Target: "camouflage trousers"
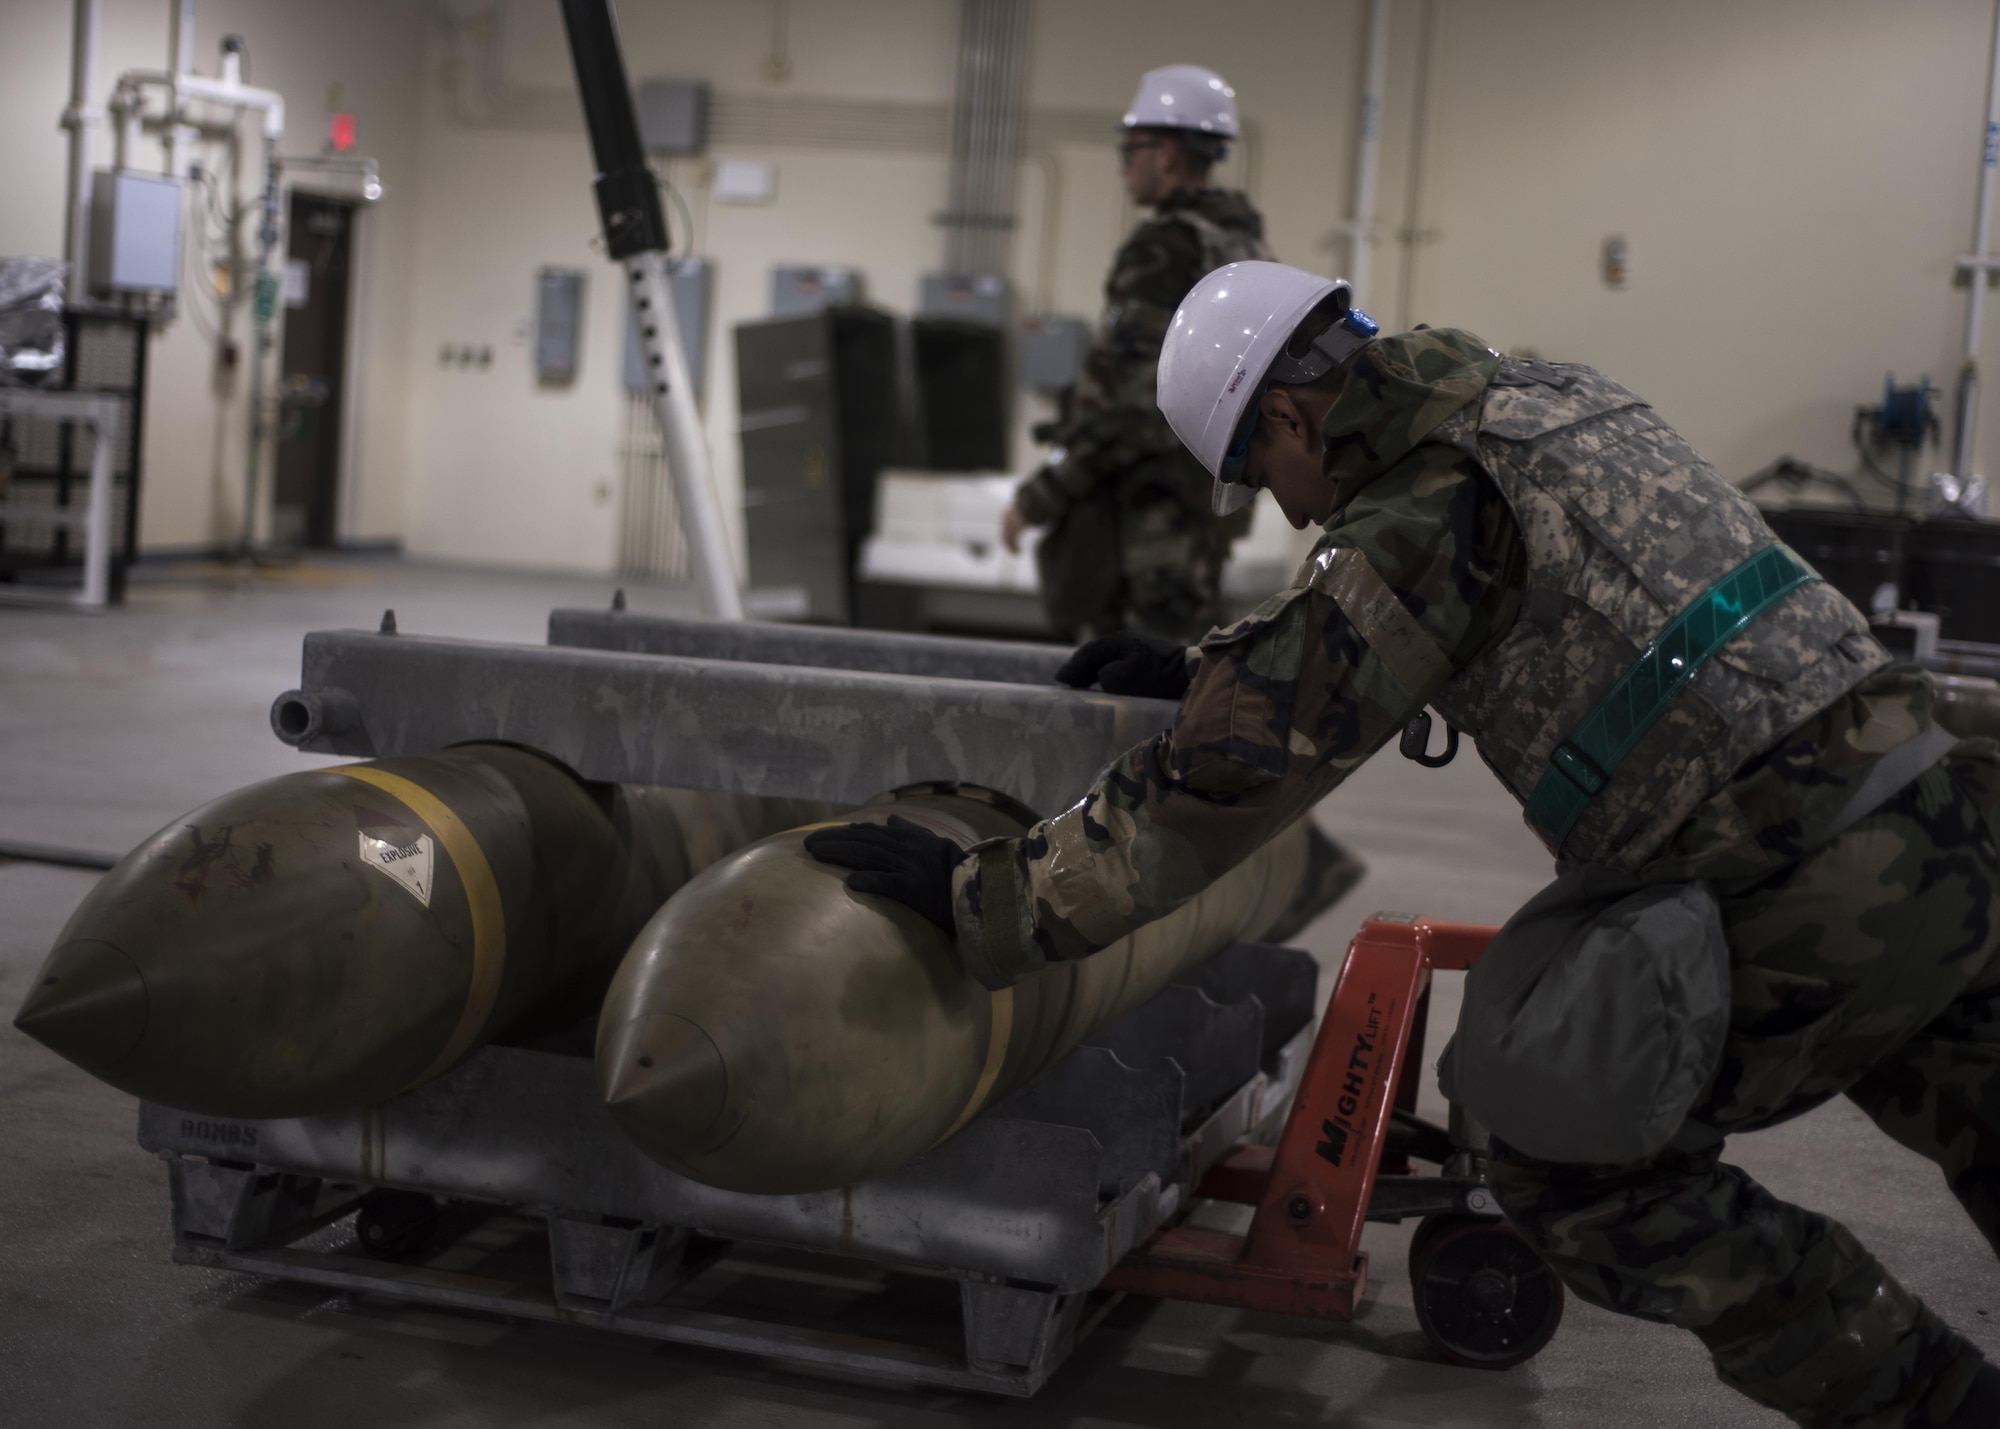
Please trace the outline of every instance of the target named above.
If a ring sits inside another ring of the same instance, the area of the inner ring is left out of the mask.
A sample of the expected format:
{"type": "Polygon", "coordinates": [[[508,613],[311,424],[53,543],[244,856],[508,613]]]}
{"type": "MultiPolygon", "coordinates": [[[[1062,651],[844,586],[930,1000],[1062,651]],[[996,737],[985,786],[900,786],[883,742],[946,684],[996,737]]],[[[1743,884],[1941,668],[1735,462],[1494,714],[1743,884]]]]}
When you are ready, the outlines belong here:
{"type": "Polygon", "coordinates": [[[1720,890],[1733,967],[1732,1025],[1720,1070],[1674,1145],[1648,1162],[1618,1168],[1540,1163],[1496,1143],[1489,1173],[1504,1211],[1578,1296],[1610,1310],[1688,1328],[1706,1344],[1723,1382],[1815,1429],[1926,1429],[1955,1410],[1981,1360],[1977,1352],[1892,1278],[1847,1229],[1825,1216],[1778,1200],[1720,1157],[1722,1136],[1780,1122],[1844,1093],[1896,1140],[1934,1161],[1981,1232],[2000,1251],[2000,958],[1993,957],[2000,906],[2000,854],[1989,819],[2000,787],[1992,744],[1961,748],[1834,842],[1755,885],[1720,890]]]}
{"type": "Polygon", "coordinates": [[[1219,621],[1222,570],[1230,547],[1227,537],[1218,539],[1211,520],[1193,514],[1177,501],[1163,500],[1121,510],[1119,548],[1122,575],[1116,624],[1104,627],[1133,629],[1183,643],[1194,643],[1219,621]]]}

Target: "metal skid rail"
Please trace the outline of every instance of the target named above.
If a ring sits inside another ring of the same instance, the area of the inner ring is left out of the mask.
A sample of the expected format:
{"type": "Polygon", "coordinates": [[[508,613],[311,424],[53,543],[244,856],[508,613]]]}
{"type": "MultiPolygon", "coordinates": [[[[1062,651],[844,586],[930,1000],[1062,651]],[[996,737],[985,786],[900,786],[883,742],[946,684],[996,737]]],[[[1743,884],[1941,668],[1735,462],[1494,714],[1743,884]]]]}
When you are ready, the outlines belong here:
{"type": "Polygon", "coordinates": [[[744,660],[513,645],[366,632],[317,632],[305,637],[302,686],[277,698],[271,720],[279,739],[307,751],[370,757],[423,752],[459,742],[497,739],[525,744],[562,760],[587,778],[721,792],[861,803],[893,788],[933,780],[967,781],[1000,791],[1039,811],[1054,812],[1081,795],[1114,757],[1171,724],[1177,707],[1171,702],[1023,683],[744,660]]]}
{"type": "Polygon", "coordinates": [[[779,665],[802,665],[936,678],[963,679],[1047,687],[1056,686],[1056,671],[1071,654],[1067,646],[950,637],[849,628],[638,615],[615,609],[557,609],[550,613],[547,643],[552,646],[779,665]]]}

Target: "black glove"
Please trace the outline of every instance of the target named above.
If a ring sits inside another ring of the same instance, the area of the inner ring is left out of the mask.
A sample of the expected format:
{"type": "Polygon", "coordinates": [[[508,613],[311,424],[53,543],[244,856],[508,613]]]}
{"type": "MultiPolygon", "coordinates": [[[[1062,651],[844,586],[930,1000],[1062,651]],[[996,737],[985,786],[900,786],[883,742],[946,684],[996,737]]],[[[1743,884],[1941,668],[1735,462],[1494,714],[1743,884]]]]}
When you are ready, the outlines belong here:
{"type": "Polygon", "coordinates": [[[1077,649],[1057,671],[1057,680],[1074,688],[1086,688],[1095,682],[1107,693],[1150,697],[1179,701],[1190,684],[1186,646],[1135,631],[1120,631],[1089,641],[1077,649]]]}
{"type": "Polygon", "coordinates": [[[844,882],[854,893],[880,895],[899,901],[934,923],[949,937],[956,937],[951,883],[954,869],[967,854],[958,845],[900,816],[892,815],[886,824],[850,823],[814,831],[806,836],[803,846],[819,861],[855,870],[844,882]]]}

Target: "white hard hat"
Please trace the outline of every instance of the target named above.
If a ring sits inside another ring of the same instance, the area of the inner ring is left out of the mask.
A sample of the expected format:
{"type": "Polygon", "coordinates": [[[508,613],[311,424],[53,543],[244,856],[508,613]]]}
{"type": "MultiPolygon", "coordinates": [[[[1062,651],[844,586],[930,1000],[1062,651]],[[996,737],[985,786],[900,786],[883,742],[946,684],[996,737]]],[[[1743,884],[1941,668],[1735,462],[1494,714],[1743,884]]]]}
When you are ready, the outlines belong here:
{"type": "Polygon", "coordinates": [[[1193,130],[1231,140],[1238,136],[1234,90],[1216,72],[1201,66],[1181,64],[1151,70],[1145,73],[1123,122],[1124,127],[1161,127],[1193,130]]]}
{"type": "Polygon", "coordinates": [[[1157,403],[1175,433],[1214,478],[1213,507],[1218,515],[1237,511],[1254,499],[1256,489],[1242,484],[1243,466],[1255,420],[1255,404],[1269,382],[1309,383],[1357,351],[1380,330],[1373,320],[1351,305],[1351,285],[1275,262],[1245,261],[1226,265],[1202,277],[1173,315],[1158,364],[1157,403]],[[1328,305],[1333,319],[1302,351],[1287,351],[1287,343],[1310,315],[1328,305]]]}

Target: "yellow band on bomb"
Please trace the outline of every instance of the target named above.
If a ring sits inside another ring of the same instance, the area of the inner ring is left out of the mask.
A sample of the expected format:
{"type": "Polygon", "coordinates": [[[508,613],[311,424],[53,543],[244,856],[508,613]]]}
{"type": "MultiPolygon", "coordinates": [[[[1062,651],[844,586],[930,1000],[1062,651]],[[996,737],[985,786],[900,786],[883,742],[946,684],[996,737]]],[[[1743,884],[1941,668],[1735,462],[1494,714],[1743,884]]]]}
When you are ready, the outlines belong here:
{"type": "Polygon", "coordinates": [[[497,1000],[505,965],[505,916],[497,882],[476,839],[455,813],[433,794],[404,777],[365,765],[333,766],[328,771],[371,785],[401,801],[432,829],[456,868],[467,895],[473,933],[473,967],[466,1002],[454,1031],[433,1062],[407,1085],[412,1087],[439,1075],[465,1055],[486,1023],[497,1000]]]}

